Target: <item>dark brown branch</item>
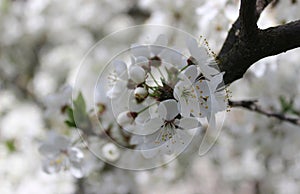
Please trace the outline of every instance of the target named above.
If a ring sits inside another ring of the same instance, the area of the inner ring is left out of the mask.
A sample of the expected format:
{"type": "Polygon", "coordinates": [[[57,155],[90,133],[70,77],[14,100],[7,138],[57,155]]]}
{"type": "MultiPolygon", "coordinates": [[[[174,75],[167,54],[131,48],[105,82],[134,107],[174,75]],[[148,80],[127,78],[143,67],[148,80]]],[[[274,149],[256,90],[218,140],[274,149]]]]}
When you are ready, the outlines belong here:
{"type": "Polygon", "coordinates": [[[239,16],[240,17],[241,33],[241,39],[250,40],[256,37],[258,29],[256,22],[257,22],[256,17],[256,0],[241,0],[241,4],[239,16]]]}
{"type": "Polygon", "coordinates": [[[256,17],[258,21],[260,15],[265,8],[272,2],[275,2],[272,0],[257,0],[256,5],[256,17]]]}
{"type": "Polygon", "coordinates": [[[256,23],[262,10],[272,1],[268,0],[258,0],[257,2],[254,0],[241,0],[240,15],[230,31],[218,56],[220,70],[225,72],[224,79],[225,84],[229,84],[238,79],[242,78],[244,74],[250,66],[259,60],[268,56],[276,55],[283,52],[296,48],[300,46],[300,20],[283,25],[262,30],[258,29],[256,23]],[[252,6],[256,6],[255,10],[252,6]]]}
{"type": "Polygon", "coordinates": [[[300,118],[295,118],[289,117],[283,114],[279,113],[273,113],[269,111],[262,109],[257,103],[257,101],[250,100],[248,101],[229,101],[229,105],[232,107],[239,107],[247,109],[251,111],[259,113],[268,117],[272,117],[280,120],[283,121],[291,123],[295,125],[300,125],[300,118]]]}
{"type": "Polygon", "coordinates": [[[220,62],[219,65],[220,70],[226,72],[224,76],[224,82],[227,84],[231,83],[236,80],[242,78],[244,74],[250,66],[259,60],[268,56],[276,55],[283,52],[296,48],[300,46],[300,20],[276,27],[269,28],[265,30],[259,30],[257,38],[255,40],[251,40],[251,42],[239,39],[237,43],[234,44],[230,51],[223,55],[218,58],[220,62]]]}
{"type": "Polygon", "coordinates": [[[300,20],[296,20],[298,21],[291,22],[277,27],[272,27],[265,30],[261,30],[259,40],[260,38],[260,46],[262,46],[263,47],[259,50],[264,50],[264,51],[261,56],[261,57],[265,57],[279,54],[280,53],[288,51],[288,50],[296,48],[300,46],[300,20]]]}
{"type": "MultiPolygon", "coordinates": [[[[229,51],[237,41],[239,38],[241,27],[240,21],[240,17],[238,17],[236,21],[234,23],[229,31],[225,41],[223,45],[219,54],[219,56],[221,56],[229,51]]],[[[256,22],[257,22],[262,12],[273,0],[257,0],[256,5],[256,9],[255,18],[256,22]]]]}

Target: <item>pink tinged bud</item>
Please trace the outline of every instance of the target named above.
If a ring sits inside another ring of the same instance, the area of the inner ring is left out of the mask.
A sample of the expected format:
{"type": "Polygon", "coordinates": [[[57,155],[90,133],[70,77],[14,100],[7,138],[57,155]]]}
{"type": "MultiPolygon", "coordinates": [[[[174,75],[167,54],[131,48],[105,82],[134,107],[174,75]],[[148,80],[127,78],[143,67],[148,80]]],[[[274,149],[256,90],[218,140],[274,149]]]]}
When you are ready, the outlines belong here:
{"type": "Polygon", "coordinates": [[[138,102],[141,101],[142,101],[147,98],[148,94],[148,91],[143,87],[137,87],[134,91],[134,93],[135,97],[138,102]]]}
{"type": "Polygon", "coordinates": [[[122,126],[129,125],[133,123],[138,114],[135,112],[123,111],[125,112],[120,113],[117,118],[117,121],[120,126],[122,126]]]}

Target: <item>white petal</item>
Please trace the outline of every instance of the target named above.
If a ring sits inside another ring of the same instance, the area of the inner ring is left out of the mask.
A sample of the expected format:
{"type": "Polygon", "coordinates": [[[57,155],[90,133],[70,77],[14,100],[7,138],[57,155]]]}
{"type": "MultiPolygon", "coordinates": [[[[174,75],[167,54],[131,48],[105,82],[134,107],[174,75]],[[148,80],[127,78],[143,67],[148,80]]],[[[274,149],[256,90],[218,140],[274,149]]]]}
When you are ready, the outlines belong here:
{"type": "Polygon", "coordinates": [[[72,148],[68,150],[69,159],[72,161],[77,162],[81,162],[84,157],[84,154],[83,153],[80,149],[73,147],[72,148]]]}
{"type": "Polygon", "coordinates": [[[154,45],[150,45],[149,47],[151,51],[154,55],[154,56],[158,56],[165,48],[166,47],[154,45]]]}
{"type": "Polygon", "coordinates": [[[202,125],[201,124],[196,118],[188,117],[190,118],[184,118],[180,119],[180,120],[178,125],[185,130],[198,128],[202,125]]]}
{"type": "Polygon", "coordinates": [[[219,73],[221,73],[215,68],[210,66],[210,64],[215,63],[213,60],[212,62],[202,63],[199,64],[201,71],[204,75],[205,77],[210,79],[213,76],[211,75],[215,75],[219,73]]]}
{"type": "Polygon", "coordinates": [[[216,142],[216,141],[220,134],[221,127],[217,127],[216,118],[214,114],[211,114],[209,119],[208,117],[208,120],[209,124],[205,134],[199,148],[199,155],[202,156],[208,152],[216,142]]]}
{"type": "Polygon", "coordinates": [[[72,164],[70,168],[70,171],[73,176],[77,178],[81,178],[83,177],[84,173],[83,174],[82,164],[77,162],[72,162],[72,164]]]}
{"type": "Polygon", "coordinates": [[[156,147],[156,148],[151,147],[150,149],[147,145],[143,145],[142,148],[141,152],[144,157],[147,158],[151,158],[155,157],[158,153],[160,149],[156,147]]]}
{"type": "MultiPolygon", "coordinates": [[[[106,94],[106,92],[107,92],[102,84],[98,84],[95,90],[95,100],[97,103],[106,104],[110,101],[109,100],[106,94]]],[[[101,83],[100,81],[99,83],[101,83]]]]}
{"type": "Polygon", "coordinates": [[[197,63],[197,64],[201,65],[206,64],[207,60],[211,57],[210,56],[208,53],[206,48],[202,46],[199,46],[197,40],[193,38],[189,38],[187,41],[187,45],[191,55],[192,55],[192,57],[196,59],[197,63]]]}
{"type": "Polygon", "coordinates": [[[115,69],[117,73],[118,74],[123,73],[121,72],[127,71],[127,67],[126,63],[120,60],[115,60],[111,63],[113,64],[115,69]]]}
{"type": "Polygon", "coordinates": [[[148,46],[142,45],[132,45],[130,51],[131,49],[132,54],[136,57],[142,56],[148,58],[150,57],[150,51],[148,46]]]}
{"type": "Polygon", "coordinates": [[[160,129],[164,122],[163,121],[161,118],[154,118],[152,119],[143,125],[143,133],[139,134],[142,135],[147,135],[155,133],[156,131],[160,129]]]}
{"type": "Polygon", "coordinates": [[[158,107],[158,113],[161,118],[167,121],[170,121],[174,119],[179,113],[178,107],[178,103],[174,100],[172,99],[170,100],[166,100],[161,102],[158,107]]]}
{"type": "Polygon", "coordinates": [[[211,90],[210,92],[209,82],[205,80],[200,80],[194,84],[194,88],[196,89],[197,95],[198,96],[210,96],[211,90]]]}
{"type": "Polygon", "coordinates": [[[187,42],[188,49],[191,55],[196,59],[197,59],[198,54],[199,56],[199,50],[197,49],[199,49],[197,40],[193,38],[189,38],[188,37],[187,42]]]}
{"type": "Polygon", "coordinates": [[[125,81],[121,80],[119,81],[117,81],[113,87],[108,91],[107,92],[107,97],[112,98],[110,99],[115,99],[120,97],[120,94],[124,93],[122,92],[126,93],[127,87],[127,83],[125,81]]]}
{"type": "Polygon", "coordinates": [[[174,89],[173,94],[175,98],[176,99],[177,99],[179,103],[179,108],[180,106],[179,110],[181,114],[181,115],[186,116],[190,116],[190,110],[188,108],[187,102],[185,98],[182,95],[183,90],[182,92],[183,83],[181,82],[176,85],[174,89]]]}
{"type": "Polygon", "coordinates": [[[42,144],[39,148],[39,153],[45,156],[50,156],[50,157],[59,153],[61,151],[51,144],[45,143],[46,144],[42,144]]]}
{"type": "Polygon", "coordinates": [[[128,106],[128,110],[132,111],[133,112],[138,112],[145,108],[146,106],[143,101],[143,103],[137,103],[137,99],[136,101],[134,92],[131,92],[129,95],[129,96],[128,100],[125,100],[125,99],[119,102],[125,104],[124,102],[127,102],[128,106]]]}
{"type": "Polygon", "coordinates": [[[171,143],[172,140],[168,140],[167,142],[163,142],[165,143],[161,145],[161,152],[164,154],[170,155],[173,154],[176,149],[178,144],[177,142],[175,143],[171,143]]]}
{"type": "Polygon", "coordinates": [[[180,53],[179,51],[170,49],[164,49],[160,55],[160,56],[163,60],[165,63],[169,64],[173,67],[180,69],[187,65],[187,58],[180,53]]]}
{"type": "Polygon", "coordinates": [[[150,49],[152,53],[156,56],[158,56],[165,48],[165,47],[168,43],[168,41],[167,36],[163,35],[159,35],[153,45],[150,46],[150,49]]]}
{"type": "Polygon", "coordinates": [[[51,160],[46,159],[46,160],[43,161],[43,165],[42,167],[44,172],[48,173],[49,174],[56,173],[60,171],[63,165],[63,163],[54,162],[51,160]]]}
{"type": "Polygon", "coordinates": [[[202,46],[198,48],[197,56],[195,56],[196,59],[198,64],[201,65],[201,64],[205,64],[210,57],[210,54],[209,56],[208,52],[205,47],[202,46]]]}
{"type": "Polygon", "coordinates": [[[151,118],[149,111],[150,110],[146,110],[142,112],[138,114],[138,115],[135,120],[135,122],[139,124],[139,125],[143,125],[145,122],[149,121],[149,118],[151,118]]]}
{"type": "Polygon", "coordinates": [[[200,91],[197,93],[196,88],[193,86],[189,86],[190,83],[182,82],[182,81],[177,83],[174,89],[173,95],[178,101],[178,103],[180,107],[180,114],[185,117],[189,117],[191,113],[192,114],[196,116],[198,116],[200,109],[198,100],[200,97],[200,95],[198,94],[200,91]],[[189,94],[183,94],[187,92],[188,90],[189,94]],[[191,88],[187,90],[186,88],[191,88]]]}
{"type": "Polygon", "coordinates": [[[154,43],[155,45],[159,45],[166,46],[168,43],[168,39],[166,35],[162,34],[160,35],[159,35],[154,43]]]}
{"type": "Polygon", "coordinates": [[[210,90],[214,92],[217,88],[218,85],[223,82],[223,77],[224,73],[219,73],[219,74],[213,77],[212,78],[209,83],[210,87],[210,90]]]}
{"type": "Polygon", "coordinates": [[[139,84],[145,81],[145,71],[142,67],[136,66],[132,67],[131,67],[129,71],[130,77],[135,83],[139,84]]]}
{"type": "Polygon", "coordinates": [[[138,145],[143,143],[144,141],[143,137],[139,135],[132,135],[130,139],[130,144],[133,145],[138,145]]]}
{"type": "Polygon", "coordinates": [[[149,61],[146,57],[140,56],[136,58],[134,65],[137,65],[144,68],[149,66],[149,61]]]}
{"type": "Polygon", "coordinates": [[[57,135],[54,140],[54,142],[53,142],[56,147],[61,150],[66,149],[70,146],[71,143],[70,140],[63,136],[57,135]]]}
{"type": "Polygon", "coordinates": [[[198,68],[194,65],[190,65],[192,66],[186,67],[188,68],[184,70],[183,73],[180,74],[179,77],[185,80],[189,80],[190,83],[188,84],[192,84],[195,80],[198,74],[197,69],[198,68]]]}
{"type": "Polygon", "coordinates": [[[113,63],[115,70],[119,78],[120,77],[122,79],[127,79],[127,67],[126,63],[120,60],[115,60],[111,63],[113,63]]]}
{"type": "Polygon", "coordinates": [[[63,86],[60,90],[59,93],[61,93],[63,98],[66,99],[68,99],[72,97],[72,92],[73,90],[72,86],[68,85],[63,86]]]}
{"type": "Polygon", "coordinates": [[[176,134],[170,139],[168,141],[161,145],[161,151],[162,153],[170,155],[170,154],[174,154],[178,155],[178,154],[182,153],[182,152],[189,143],[191,141],[191,137],[187,132],[180,130],[176,130],[176,134]]]}

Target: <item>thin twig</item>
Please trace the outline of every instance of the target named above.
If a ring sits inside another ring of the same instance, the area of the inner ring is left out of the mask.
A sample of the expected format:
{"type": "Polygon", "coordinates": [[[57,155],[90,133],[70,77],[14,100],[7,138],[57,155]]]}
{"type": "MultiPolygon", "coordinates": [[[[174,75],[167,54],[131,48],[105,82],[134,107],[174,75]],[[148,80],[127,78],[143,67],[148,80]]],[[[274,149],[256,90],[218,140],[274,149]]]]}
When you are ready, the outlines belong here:
{"type": "Polygon", "coordinates": [[[272,117],[280,120],[283,121],[291,123],[295,125],[300,125],[300,118],[295,118],[287,116],[281,113],[274,113],[267,110],[265,110],[258,105],[256,100],[249,100],[235,101],[231,101],[230,99],[229,104],[232,107],[239,107],[244,108],[251,111],[259,113],[268,117],[272,117]]]}

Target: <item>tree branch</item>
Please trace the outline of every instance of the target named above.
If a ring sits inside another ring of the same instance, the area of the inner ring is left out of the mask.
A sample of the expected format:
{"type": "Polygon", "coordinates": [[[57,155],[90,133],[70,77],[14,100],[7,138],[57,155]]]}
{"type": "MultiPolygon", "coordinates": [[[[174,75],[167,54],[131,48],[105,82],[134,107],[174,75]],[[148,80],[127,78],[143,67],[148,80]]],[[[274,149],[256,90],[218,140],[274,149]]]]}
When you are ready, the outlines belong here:
{"type": "Polygon", "coordinates": [[[280,53],[288,51],[288,50],[296,48],[300,46],[300,20],[296,20],[298,21],[291,22],[277,27],[272,27],[265,30],[261,30],[260,33],[259,37],[260,41],[261,41],[260,46],[264,46],[265,45],[266,46],[260,49],[264,51],[261,56],[261,57],[265,57],[279,54],[280,53]]]}
{"type": "Polygon", "coordinates": [[[241,39],[250,40],[255,38],[257,34],[258,28],[256,22],[257,22],[256,15],[256,0],[241,0],[241,4],[239,16],[240,17],[241,33],[241,39]]]}
{"type": "MultiPolygon", "coordinates": [[[[219,56],[221,56],[229,51],[237,41],[239,37],[241,28],[240,19],[240,17],[238,17],[238,18],[234,23],[229,31],[226,39],[223,45],[219,54],[219,56]]],[[[257,22],[262,12],[273,0],[257,0],[256,5],[255,19],[256,21],[257,22]]]]}
{"type": "Polygon", "coordinates": [[[257,0],[256,3],[256,16],[257,20],[259,19],[260,15],[262,12],[271,2],[275,3],[275,1],[271,0],[257,0]]]}
{"type": "Polygon", "coordinates": [[[76,182],[77,190],[76,188],[75,194],[85,194],[84,184],[85,180],[84,178],[79,178],[81,179],[77,179],[76,182]]]}
{"type": "Polygon", "coordinates": [[[245,101],[231,101],[230,99],[229,104],[232,107],[239,107],[244,108],[251,111],[259,113],[268,117],[272,117],[280,120],[283,121],[291,123],[295,125],[300,125],[300,118],[295,118],[289,117],[280,113],[273,113],[269,111],[262,109],[258,104],[257,106],[257,101],[253,100],[245,101]]]}
{"type": "Polygon", "coordinates": [[[258,29],[256,23],[261,13],[264,9],[271,1],[269,0],[241,0],[241,5],[239,17],[230,30],[221,50],[217,58],[219,61],[219,66],[220,70],[225,72],[224,79],[225,84],[229,84],[238,79],[242,78],[244,74],[250,66],[259,60],[268,56],[276,55],[283,52],[296,48],[300,46],[300,20],[283,25],[262,30],[258,29]]]}

